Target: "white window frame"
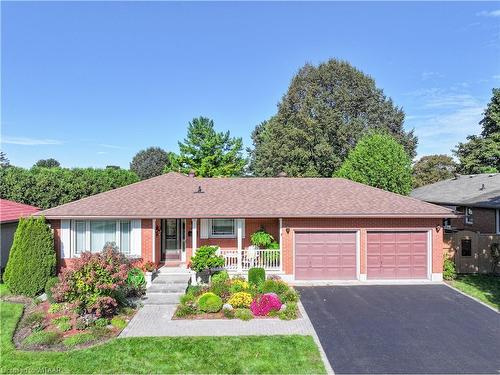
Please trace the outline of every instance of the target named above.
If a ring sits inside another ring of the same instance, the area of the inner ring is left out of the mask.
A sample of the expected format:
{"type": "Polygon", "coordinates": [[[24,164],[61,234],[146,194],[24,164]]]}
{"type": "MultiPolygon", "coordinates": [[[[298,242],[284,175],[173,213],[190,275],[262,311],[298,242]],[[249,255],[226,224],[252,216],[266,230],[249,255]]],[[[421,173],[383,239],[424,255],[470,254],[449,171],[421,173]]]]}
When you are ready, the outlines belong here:
{"type": "Polygon", "coordinates": [[[111,220],[107,219],[101,220],[94,220],[76,219],[71,221],[71,257],[80,257],[81,252],[87,251],[96,252],[100,251],[92,251],[91,248],[91,229],[90,231],[92,221],[106,221],[115,222],[116,227],[115,238],[115,243],[121,253],[128,257],[133,257],[133,247],[134,245],[132,239],[132,219],[125,219],[111,220]],[[76,222],[86,222],[85,245],[86,249],[76,253],[76,222]],[[129,222],[129,250],[126,254],[121,251],[121,222],[129,222]]]}
{"type": "Polygon", "coordinates": [[[465,224],[471,224],[471,226],[474,222],[473,217],[473,211],[472,207],[465,207],[465,224]]]}
{"type": "Polygon", "coordinates": [[[212,238],[236,238],[237,236],[236,223],[236,219],[232,218],[221,218],[219,219],[213,219],[210,221],[209,232],[209,237],[212,238]],[[219,234],[213,232],[214,224],[216,220],[232,220],[233,224],[232,229],[233,227],[233,233],[219,234]]]}

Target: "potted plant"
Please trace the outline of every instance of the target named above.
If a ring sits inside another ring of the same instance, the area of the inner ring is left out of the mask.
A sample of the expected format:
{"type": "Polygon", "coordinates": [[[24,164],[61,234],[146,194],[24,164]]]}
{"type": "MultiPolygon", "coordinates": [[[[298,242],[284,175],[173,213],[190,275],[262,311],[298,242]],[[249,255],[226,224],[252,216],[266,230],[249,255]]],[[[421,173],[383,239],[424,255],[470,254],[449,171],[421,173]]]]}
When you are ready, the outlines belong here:
{"type": "Polygon", "coordinates": [[[217,246],[202,246],[196,250],[196,254],[191,257],[190,266],[191,269],[196,272],[196,280],[199,280],[204,283],[209,283],[210,276],[213,272],[218,271],[222,269],[224,265],[224,257],[217,254],[219,247],[217,246]]]}
{"type": "Polygon", "coordinates": [[[156,276],[157,272],[157,268],[155,264],[150,261],[146,261],[148,262],[143,262],[140,268],[141,268],[144,273],[144,277],[146,282],[146,288],[150,287],[152,283],[152,281],[156,276]]]}

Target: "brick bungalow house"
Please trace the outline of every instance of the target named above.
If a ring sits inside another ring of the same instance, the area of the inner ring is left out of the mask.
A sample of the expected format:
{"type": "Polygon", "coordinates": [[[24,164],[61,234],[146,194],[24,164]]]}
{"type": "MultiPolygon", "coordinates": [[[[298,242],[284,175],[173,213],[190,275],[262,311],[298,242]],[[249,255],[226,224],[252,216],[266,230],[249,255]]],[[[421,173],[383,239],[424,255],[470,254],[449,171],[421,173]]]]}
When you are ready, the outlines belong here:
{"type": "Polygon", "coordinates": [[[452,179],[442,181],[415,189],[410,196],[452,209],[458,213],[457,217],[444,219],[443,225],[445,229],[444,244],[445,250],[455,261],[459,273],[487,273],[493,270],[493,261],[490,255],[490,248],[492,244],[500,244],[500,173],[493,174],[459,175],[452,179]]]}
{"type": "Polygon", "coordinates": [[[71,266],[72,260],[85,250],[100,251],[107,241],[115,242],[123,253],[166,266],[184,266],[200,245],[218,245],[225,260],[225,266],[231,272],[244,272],[253,266],[260,266],[289,280],[377,280],[424,279],[437,281],[442,279],[443,240],[442,219],[456,217],[449,209],[340,178],[200,178],[173,172],[43,211],[55,232],[55,247],[62,267],[71,266]],[[262,228],[275,237],[280,249],[249,249],[251,234],[262,228]]]}

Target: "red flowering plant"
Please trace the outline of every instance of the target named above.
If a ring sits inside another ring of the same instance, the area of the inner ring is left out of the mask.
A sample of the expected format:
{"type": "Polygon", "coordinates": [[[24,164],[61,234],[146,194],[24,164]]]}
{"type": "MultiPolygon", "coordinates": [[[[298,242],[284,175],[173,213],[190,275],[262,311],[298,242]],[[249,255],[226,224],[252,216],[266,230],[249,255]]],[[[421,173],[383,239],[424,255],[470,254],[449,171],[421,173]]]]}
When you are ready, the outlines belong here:
{"type": "Polygon", "coordinates": [[[97,253],[83,252],[79,258],[75,260],[73,270],[65,269],[59,276],[59,283],[52,289],[53,293],[53,298],[58,302],[68,302],[76,304],[83,311],[89,313],[94,313],[98,316],[109,316],[113,315],[121,300],[122,301],[128,273],[131,268],[129,260],[115,249],[112,245],[107,245],[101,253],[97,253]]]}
{"type": "Polygon", "coordinates": [[[250,306],[250,309],[255,316],[264,316],[268,315],[270,311],[279,311],[282,305],[282,304],[277,294],[273,293],[265,293],[260,298],[253,300],[250,306]]]}

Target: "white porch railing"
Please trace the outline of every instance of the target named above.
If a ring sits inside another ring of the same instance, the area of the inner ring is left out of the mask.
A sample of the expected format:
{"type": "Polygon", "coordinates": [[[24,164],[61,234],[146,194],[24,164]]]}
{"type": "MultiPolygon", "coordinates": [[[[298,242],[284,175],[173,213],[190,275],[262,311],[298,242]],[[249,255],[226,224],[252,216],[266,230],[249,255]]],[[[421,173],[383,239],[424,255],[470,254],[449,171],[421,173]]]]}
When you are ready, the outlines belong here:
{"type": "Polygon", "coordinates": [[[228,272],[243,272],[248,270],[253,267],[258,267],[263,268],[267,271],[281,271],[281,249],[244,249],[240,250],[234,249],[220,249],[220,253],[224,258],[225,262],[224,267],[228,272]]]}

